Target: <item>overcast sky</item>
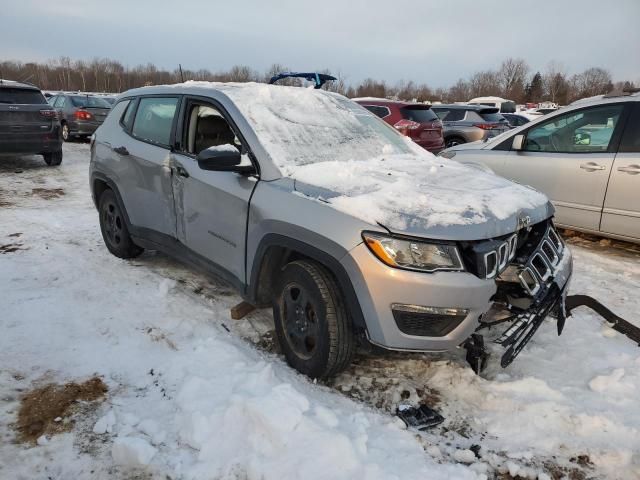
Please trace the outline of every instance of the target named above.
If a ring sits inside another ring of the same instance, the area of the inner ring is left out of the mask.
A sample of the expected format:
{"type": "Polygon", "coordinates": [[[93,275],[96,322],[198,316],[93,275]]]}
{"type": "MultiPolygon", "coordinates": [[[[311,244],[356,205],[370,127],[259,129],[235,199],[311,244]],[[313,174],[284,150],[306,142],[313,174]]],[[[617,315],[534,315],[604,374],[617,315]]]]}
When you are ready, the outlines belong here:
{"type": "Polygon", "coordinates": [[[511,56],[524,58],[533,70],[544,70],[551,59],[561,63],[570,75],[595,65],[607,68],[616,80],[640,81],[640,0],[412,0],[303,1],[275,0],[99,0],[3,0],[0,10],[0,60],[43,60],[65,56],[75,59],[109,57],[130,66],[149,62],[172,70],[179,63],[190,69],[207,68],[213,71],[226,69],[235,64],[246,64],[262,72],[276,62],[300,71],[327,68],[353,82],[369,77],[393,82],[402,79],[424,82],[434,87],[447,86],[477,70],[497,68],[502,60],[511,56]]]}

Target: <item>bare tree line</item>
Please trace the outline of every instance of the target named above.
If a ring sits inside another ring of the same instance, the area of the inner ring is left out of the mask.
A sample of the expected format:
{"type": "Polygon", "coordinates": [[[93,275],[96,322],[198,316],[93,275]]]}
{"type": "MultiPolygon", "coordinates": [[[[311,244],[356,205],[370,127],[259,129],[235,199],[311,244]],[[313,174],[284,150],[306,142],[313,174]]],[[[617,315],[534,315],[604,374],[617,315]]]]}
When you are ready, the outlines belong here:
{"type": "MultiPolygon", "coordinates": [[[[594,67],[570,76],[561,64],[551,61],[543,72],[532,72],[525,60],[520,58],[508,58],[495,70],[479,71],[447,88],[432,88],[425,83],[417,83],[413,81],[400,81],[393,84],[370,78],[354,84],[348,84],[344,75],[337,74],[338,81],[328,83],[326,88],[350,97],[371,96],[406,100],[451,102],[468,100],[480,96],[498,96],[513,100],[518,103],[548,101],[565,104],[577,99],[634,86],[633,82],[627,81],[613,83],[610,72],[602,68],[594,67]]],[[[0,78],[31,82],[45,90],[54,90],[106,92],[120,92],[133,88],[148,85],[174,83],[182,80],[191,80],[247,82],[251,81],[266,82],[275,74],[290,69],[284,65],[274,64],[262,73],[248,66],[238,65],[226,71],[213,72],[207,69],[191,70],[177,68],[171,71],[158,68],[151,63],[129,67],[111,59],[99,58],[87,61],[62,57],[45,63],[10,61],[0,61],[0,78]]],[[[288,79],[282,83],[299,86],[300,80],[288,79]]]]}

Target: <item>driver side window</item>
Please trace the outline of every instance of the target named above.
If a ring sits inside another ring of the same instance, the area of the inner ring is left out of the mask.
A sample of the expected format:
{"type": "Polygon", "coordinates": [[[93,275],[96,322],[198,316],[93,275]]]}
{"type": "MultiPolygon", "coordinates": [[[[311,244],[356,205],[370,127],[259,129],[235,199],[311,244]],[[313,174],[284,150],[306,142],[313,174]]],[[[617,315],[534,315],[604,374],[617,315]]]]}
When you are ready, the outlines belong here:
{"type": "Polygon", "coordinates": [[[185,142],[184,143],[186,152],[195,155],[206,149],[214,146],[229,145],[234,145],[241,151],[241,144],[239,140],[228,123],[219,111],[209,105],[197,104],[192,104],[187,114],[187,125],[185,142]]]}
{"type": "Polygon", "coordinates": [[[572,153],[587,153],[606,152],[623,109],[623,105],[609,105],[576,111],[557,116],[551,120],[531,128],[527,134],[523,150],[533,152],[572,153]]]}

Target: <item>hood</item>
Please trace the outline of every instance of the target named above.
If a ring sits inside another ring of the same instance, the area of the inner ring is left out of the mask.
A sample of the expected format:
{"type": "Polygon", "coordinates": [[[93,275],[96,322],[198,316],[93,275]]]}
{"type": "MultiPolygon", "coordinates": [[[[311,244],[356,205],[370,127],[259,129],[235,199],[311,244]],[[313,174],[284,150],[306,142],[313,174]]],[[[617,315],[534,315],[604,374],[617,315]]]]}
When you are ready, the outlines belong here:
{"type": "Polygon", "coordinates": [[[399,155],[388,158],[381,157],[365,161],[326,161],[299,166],[290,176],[295,179],[295,191],[323,202],[340,211],[374,225],[381,225],[393,233],[447,240],[475,240],[505,235],[516,231],[524,222],[533,224],[551,217],[554,211],[547,198],[532,188],[518,184],[498,176],[467,167],[451,160],[444,160],[428,155],[399,155]]]}

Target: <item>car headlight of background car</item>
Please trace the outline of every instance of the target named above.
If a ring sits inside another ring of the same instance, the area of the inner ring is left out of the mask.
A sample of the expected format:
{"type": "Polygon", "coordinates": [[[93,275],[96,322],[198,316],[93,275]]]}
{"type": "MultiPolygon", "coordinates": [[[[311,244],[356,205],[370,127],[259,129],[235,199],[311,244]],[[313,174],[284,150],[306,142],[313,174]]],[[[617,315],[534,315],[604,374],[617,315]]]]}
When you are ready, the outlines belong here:
{"type": "Polygon", "coordinates": [[[366,244],[373,254],[384,263],[392,267],[425,272],[432,272],[440,270],[457,271],[463,271],[464,269],[459,253],[455,245],[422,242],[415,240],[400,239],[373,232],[363,232],[362,236],[366,244]]]}

